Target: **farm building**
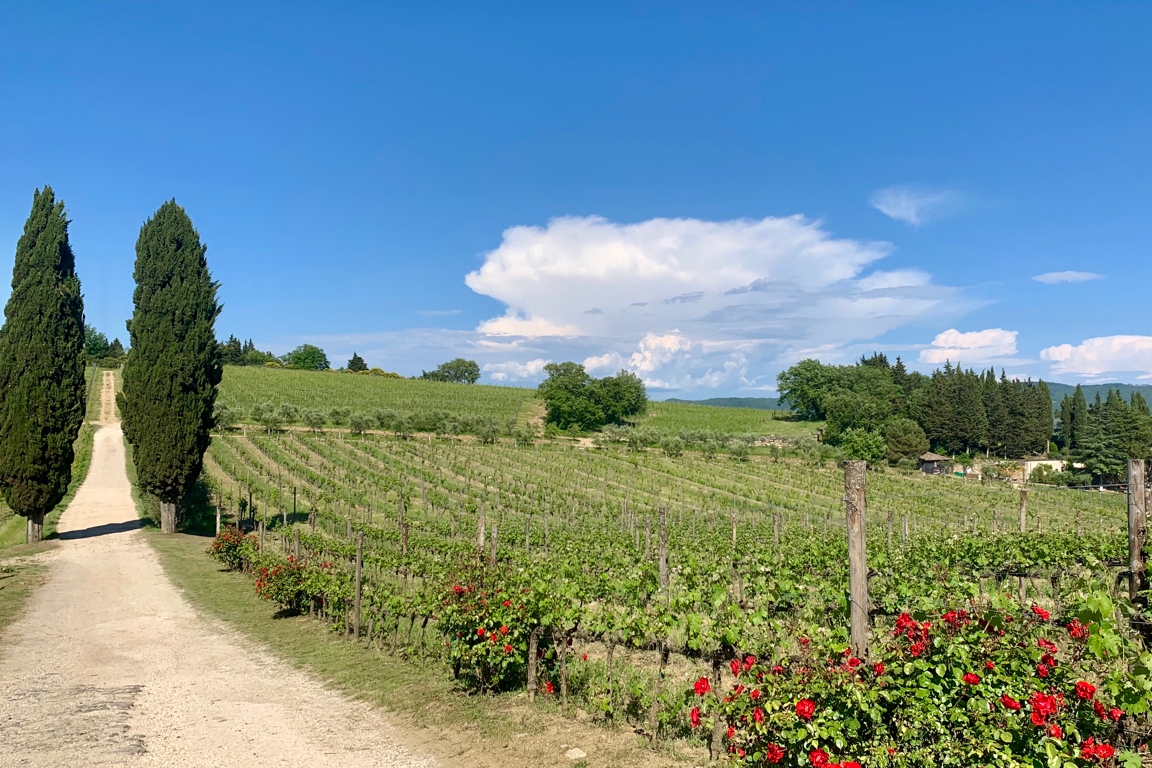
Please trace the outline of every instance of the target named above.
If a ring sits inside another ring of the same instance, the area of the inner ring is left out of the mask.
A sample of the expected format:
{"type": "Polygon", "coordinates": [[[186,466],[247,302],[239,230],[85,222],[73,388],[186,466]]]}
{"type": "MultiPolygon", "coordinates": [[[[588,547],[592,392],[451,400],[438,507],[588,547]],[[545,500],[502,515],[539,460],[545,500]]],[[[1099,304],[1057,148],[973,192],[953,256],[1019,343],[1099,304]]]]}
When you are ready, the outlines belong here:
{"type": "Polygon", "coordinates": [[[948,457],[931,452],[927,452],[919,457],[920,465],[920,471],[929,474],[946,474],[949,470],[952,460],[948,457]]]}

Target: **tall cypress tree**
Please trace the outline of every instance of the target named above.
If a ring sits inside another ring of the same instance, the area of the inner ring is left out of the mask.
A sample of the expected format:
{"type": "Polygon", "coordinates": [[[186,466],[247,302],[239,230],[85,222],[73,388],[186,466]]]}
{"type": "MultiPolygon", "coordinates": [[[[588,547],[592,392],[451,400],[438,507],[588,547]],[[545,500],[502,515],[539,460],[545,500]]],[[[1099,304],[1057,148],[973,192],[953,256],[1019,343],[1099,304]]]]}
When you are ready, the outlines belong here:
{"type": "Polygon", "coordinates": [[[177,503],[183,499],[201,473],[203,455],[209,443],[213,409],[223,368],[213,326],[221,308],[217,301],[218,284],[212,281],[205,257],[206,250],[185,211],[174,200],[165,203],[142,227],[136,247],[134,314],[128,325],[132,350],[123,372],[123,390],[118,397],[126,438],[132,443],[140,487],[161,500],[161,532],[175,533],[177,503]]]}
{"type": "Polygon", "coordinates": [[[83,420],[85,406],[83,301],[68,235],[63,201],[57,202],[50,187],[35,191],[31,213],[17,246],[11,293],[5,309],[6,322],[0,332],[0,491],[11,509],[29,520],[27,540],[33,542],[41,539],[44,516],[62,500],[71,479],[73,445],[83,420]]]}

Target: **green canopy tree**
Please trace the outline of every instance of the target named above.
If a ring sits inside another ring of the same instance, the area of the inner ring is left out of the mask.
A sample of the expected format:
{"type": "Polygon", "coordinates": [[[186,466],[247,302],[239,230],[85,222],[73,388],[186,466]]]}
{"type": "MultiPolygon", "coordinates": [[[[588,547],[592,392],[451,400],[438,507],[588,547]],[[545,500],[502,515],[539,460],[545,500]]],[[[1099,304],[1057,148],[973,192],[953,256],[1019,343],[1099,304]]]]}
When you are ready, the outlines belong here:
{"type": "Polygon", "coordinates": [[[86,356],[89,361],[98,360],[108,357],[109,353],[110,345],[106,335],[90,325],[85,325],[84,328],[85,335],[84,346],[86,356]]]}
{"type": "Polygon", "coordinates": [[[347,364],[347,371],[359,372],[368,370],[368,367],[363,359],[355,351],[347,364]]]}
{"type": "Polygon", "coordinates": [[[74,446],[85,412],[84,350],[85,332],[82,295],[69,241],[63,201],[57,202],[50,186],[34,193],[32,210],[17,245],[11,293],[5,308],[5,323],[0,332],[0,490],[11,510],[28,519],[27,540],[32,543],[42,538],[44,516],[61,501],[71,480],[74,446]]]}
{"type": "Polygon", "coordinates": [[[302,344],[281,358],[282,362],[295,368],[309,370],[326,370],[330,368],[330,363],[324,350],[314,345],[308,344],[302,344]]]}
{"type": "Polygon", "coordinates": [[[479,365],[474,361],[461,358],[456,358],[442,364],[432,371],[422,371],[420,378],[427,380],[457,383],[474,384],[479,380],[481,373],[479,365]]]}
{"type": "Polygon", "coordinates": [[[134,313],[128,325],[132,350],[123,372],[123,390],[118,396],[125,435],[134,448],[133,456],[141,489],[158,497],[161,503],[161,531],[168,534],[176,531],[176,505],[184,498],[200,474],[204,452],[208,448],[215,398],[223,370],[213,324],[221,311],[217,299],[218,284],[212,280],[205,257],[206,250],[185,211],[173,200],[162,205],[142,227],[136,246],[134,313]]]}

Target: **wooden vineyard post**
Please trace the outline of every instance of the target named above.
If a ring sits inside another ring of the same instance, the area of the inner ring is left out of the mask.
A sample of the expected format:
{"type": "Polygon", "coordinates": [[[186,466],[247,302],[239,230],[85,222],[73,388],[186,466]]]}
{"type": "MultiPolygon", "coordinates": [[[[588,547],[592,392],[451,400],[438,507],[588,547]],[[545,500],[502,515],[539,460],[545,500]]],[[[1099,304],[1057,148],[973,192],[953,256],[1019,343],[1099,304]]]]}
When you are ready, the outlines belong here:
{"type": "Polygon", "coordinates": [[[215,506],[215,533],[218,537],[221,529],[221,507],[222,499],[218,493],[215,506]]]}
{"type": "MultiPolygon", "coordinates": [[[[1022,534],[1027,532],[1027,505],[1028,491],[1022,488],[1020,492],[1019,513],[1019,532],[1022,534]]],[[[1018,598],[1021,603],[1026,602],[1026,578],[1022,575],[1018,577],[1018,598]]]]}
{"type": "Polygon", "coordinates": [[[902,515],[901,520],[901,528],[902,544],[906,544],[908,539],[909,531],[909,524],[907,515],[902,515]]]}
{"type": "Polygon", "coordinates": [[[526,554],[530,554],[530,544],[531,522],[531,516],[527,514],[525,521],[525,550],[526,554]]]}
{"type": "Polygon", "coordinates": [[[850,609],[850,640],[854,654],[861,659],[868,658],[868,631],[869,603],[867,577],[865,526],[866,508],[866,462],[856,460],[845,462],[845,499],[848,538],[850,609]]]}
{"type": "Polygon", "coordinates": [[[278,476],[277,501],[281,511],[281,522],[283,526],[287,526],[288,521],[287,510],[284,504],[282,489],[282,478],[278,476]]]}
{"type": "Polygon", "coordinates": [[[265,521],[261,520],[258,525],[259,535],[258,544],[260,553],[263,553],[264,549],[264,537],[265,527],[264,522],[265,521]]]}
{"type": "Polygon", "coordinates": [[[486,540],[485,529],[485,517],[483,509],[480,510],[477,522],[477,549],[482,558],[486,540]]]}
{"type": "Polygon", "coordinates": [[[346,518],[346,536],[350,542],[353,538],[353,526],[351,516],[346,518]]]}
{"type": "Polygon", "coordinates": [[[890,550],[892,546],[893,530],[893,509],[890,507],[887,514],[887,528],[886,532],[887,536],[887,545],[890,550]]]}
{"type": "Polygon", "coordinates": [[[354,583],[354,626],[353,628],[354,638],[358,640],[360,636],[361,618],[362,588],[363,537],[363,532],[359,532],[357,536],[354,583]]]}
{"type": "Polygon", "coordinates": [[[668,598],[667,591],[669,580],[667,556],[667,538],[666,509],[661,507],[659,511],[658,527],[659,543],[658,541],[659,572],[660,589],[665,592],[665,600],[668,598]]]}
{"type": "Polygon", "coordinates": [[[489,565],[494,568],[497,564],[498,542],[498,527],[495,523],[492,527],[491,546],[489,565]]]}
{"type": "MultiPolygon", "coordinates": [[[[653,744],[657,741],[659,726],[659,710],[660,706],[659,697],[662,691],[666,669],[670,654],[669,641],[665,637],[659,639],[658,645],[660,654],[657,679],[649,714],[650,739],[653,744]]],[[[658,529],[659,537],[659,569],[660,589],[664,594],[664,598],[666,602],[670,599],[669,591],[669,574],[667,558],[667,530],[666,509],[661,507],[659,511],[658,529]]]]}
{"type": "Polygon", "coordinates": [[[1131,459],[1128,463],[1128,533],[1129,555],[1129,598],[1135,603],[1143,586],[1145,566],[1143,559],[1143,546],[1145,541],[1146,515],[1145,469],[1143,460],[1131,459]]]}
{"type": "Polygon", "coordinates": [[[537,690],[537,661],[539,638],[543,627],[537,627],[532,630],[529,637],[527,667],[527,690],[530,701],[534,701],[537,690]]]}
{"type": "Polygon", "coordinates": [[[734,513],[731,517],[732,541],[733,548],[735,549],[737,545],[737,518],[734,513]]]}
{"type": "Polygon", "coordinates": [[[299,527],[294,528],[294,553],[295,559],[299,562],[301,559],[301,544],[299,527]]]}
{"type": "Polygon", "coordinates": [[[296,519],[297,509],[297,489],[294,485],[293,489],[292,516],[293,521],[297,520],[296,519]]]}

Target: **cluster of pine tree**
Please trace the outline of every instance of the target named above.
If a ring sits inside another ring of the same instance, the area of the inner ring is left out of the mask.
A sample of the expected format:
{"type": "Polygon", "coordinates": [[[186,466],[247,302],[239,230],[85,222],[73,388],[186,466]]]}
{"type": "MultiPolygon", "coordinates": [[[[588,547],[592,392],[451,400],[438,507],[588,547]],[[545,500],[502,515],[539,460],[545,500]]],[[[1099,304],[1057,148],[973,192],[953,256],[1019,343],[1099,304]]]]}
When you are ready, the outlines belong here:
{"type": "Polygon", "coordinates": [[[271,352],[259,351],[252,339],[242,342],[233,335],[230,335],[228,340],[220,344],[220,357],[223,365],[247,366],[262,366],[269,362],[278,362],[278,358],[271,352]]]}
{"type": "Polygon", "coordinates": [[[892,365],[884,354],[875,354],[849,366],[826,365],[810,358],[797,364],[778,375],[779,394],[801,418],[827,421],[824,439],[830,443],[855,442],[863,432],[887,436],[889,461],[911,455],[921,444],[946,454],[984,453],[1007,457],[1022,457],[1047,451],[1053,423],[1051,395],[1046,383],[1008,379],[1003,372],[965,370],[947,363],[929,376],[908,371],[899,357],[892,365]],[[923,432],[920,438],[909,422],[923,432]]]}
{"type": "Polygon", "coordinates": [[[1078,483],[1097,478],[1105,482],[1120,481],[1126,477],[1128,458],[1152,458],[1152,413],[1146,400],[1137,390],[1132,392],[1130,401],[1126,401],[1119,391],[1109,389],[1105,398],[1097,392],[1093,403],[1089,404],[1079,384],[1071,396],[1065,395],[1059,406],[1056,438],[1064,453],[1078,467],[1065,474],[1069,482],[1078,483]]]}

